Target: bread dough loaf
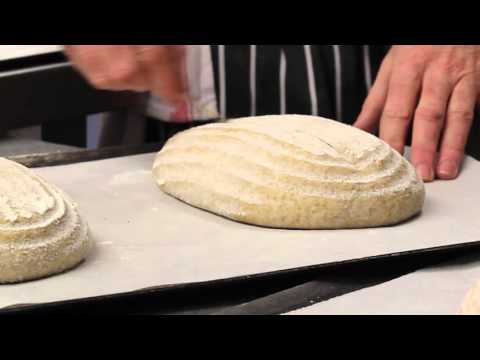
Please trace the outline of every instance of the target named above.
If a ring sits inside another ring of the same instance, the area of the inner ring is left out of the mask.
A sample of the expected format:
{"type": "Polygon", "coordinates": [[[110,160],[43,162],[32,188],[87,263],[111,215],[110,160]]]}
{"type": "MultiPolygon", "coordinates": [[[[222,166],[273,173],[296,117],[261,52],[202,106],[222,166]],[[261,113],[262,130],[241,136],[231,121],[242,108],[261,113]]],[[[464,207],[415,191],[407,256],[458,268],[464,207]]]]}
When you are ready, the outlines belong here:
{"type": "Polygon", "coordinates": [[[171,138],[157,155],[153,167],[153,173],[160,188],[165,192],[189,204],[241,222],[269,227],[307,229],[333,229],[370,227],[395,224],[411,217],[421,211],[425,195],[424,185],[409,162],[384,142],[372,135],[348,125],[320,117],[297,115],[279,115],[235,119],[225,123],[208,124],[187,130],[171,138]]]}
{"type": "Polygon", "coordinates": [[[59,189],[45,181],[24,166],[0,157],[0,283],[10,283],[30,280],[61,272],[74,266],[84,259],[92,244],[88,236],[87,225],[79,215],[76,205],[59,189]]]}
{"type": "Polygon", "coordinates": [[[471,289],[470,289],[465,298],[461,308],[461,314],[464,315],[480,315],[480,282],[479,282],[471,289]]]}

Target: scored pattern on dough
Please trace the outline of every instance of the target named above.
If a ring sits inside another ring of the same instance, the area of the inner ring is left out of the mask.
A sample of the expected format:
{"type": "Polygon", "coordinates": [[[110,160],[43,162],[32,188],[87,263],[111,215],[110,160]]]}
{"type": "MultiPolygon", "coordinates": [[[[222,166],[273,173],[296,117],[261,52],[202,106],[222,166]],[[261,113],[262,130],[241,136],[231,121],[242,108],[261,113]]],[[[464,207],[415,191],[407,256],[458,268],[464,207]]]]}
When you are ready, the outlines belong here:
{"type": "Polygon", "coordinates": [[[153,172],[158,184],[163,191],[190,204],[242,222],[272,227],[313,229],[365,227],[395,224],[407,219],[421,210],[425,196],[423,182],[418,178],[412,165],[398,153],[378,138],[353,127],[319,117],[299,115],[279,115],[236,119],[225,123],[210,124],[187,130],[171,138],[157,156],[153,166],[153,172]]]}
{"type": "Polygon", "coordinates": [[[61,272],[74,266],[83,260],[92,245],[88,235],[88,227],[79,214],[75,203],[64,193],[53,185],[49,184],[26,167],[0,157],[0,283],[7,283],[24,281],[34,279],[61,272]]]}

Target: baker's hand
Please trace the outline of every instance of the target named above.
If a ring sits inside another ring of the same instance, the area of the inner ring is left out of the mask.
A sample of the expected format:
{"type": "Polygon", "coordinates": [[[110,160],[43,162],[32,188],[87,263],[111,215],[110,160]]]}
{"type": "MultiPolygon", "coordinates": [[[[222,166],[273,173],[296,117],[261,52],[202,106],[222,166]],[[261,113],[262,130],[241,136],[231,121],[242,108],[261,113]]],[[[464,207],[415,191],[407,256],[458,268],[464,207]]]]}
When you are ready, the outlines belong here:
{"type": "Polygon", "coordinates": [[[476,103],[479,99],[480,89],[480,45],[447,45],[431,46],[419,45],[415,46],[393,46],[383,61],[375,82],[365,102],[362,110],[354,126],[372,132],[379,130],[379,137],[403,154],[406,139],[409,127],[413,126],[411,161],[424,181],[431,181],[436,177],[442,179],[453,179],[457,177],[464,155],[464,151],[472,123],[476,103]]]}
{"type": "Polygon", "coordinates": [[[151,91],[157,95],[173,102],[182,100],[186,91],[185,77],[182,71],[185,54],[184,46],[179,45],[66,45],[64,49],[72,64],[94,87],[105,90],[151,91]]]}

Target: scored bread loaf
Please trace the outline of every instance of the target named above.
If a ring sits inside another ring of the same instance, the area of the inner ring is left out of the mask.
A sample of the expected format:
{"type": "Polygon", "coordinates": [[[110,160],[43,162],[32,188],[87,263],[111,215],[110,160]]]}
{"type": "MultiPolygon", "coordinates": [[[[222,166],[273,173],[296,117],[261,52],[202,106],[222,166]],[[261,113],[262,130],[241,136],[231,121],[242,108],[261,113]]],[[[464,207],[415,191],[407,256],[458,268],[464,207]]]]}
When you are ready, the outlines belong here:
{"type": "Polygon", "coordinates": [[[35,279],[58,273],[71,268],[83,260],[92,245],[88,235],[87,225],[80,216],[76,205],[59,189],[53,185],[48,183],[24,166],[4,158],[0,158],[0,283],[13,283],[35,279]]]}
{"type": "Polygon", "coordinates": [[[461,309],[461,314],[464,315],[480,315],[480,282],[478,282],[473,288],[469,290],[462,304],[461,309]]]}
{"type": "Polygon", "coordinates": [[[423,206],[425,194],[424,185],[412,166],[406,159],[380,139],[354,127],[320,117],[300,115],[272,115],[235,119],[227,122],[204,125],[182,132],[171,138],[157,155],[153,165],[153,174],[159,187],[166,193],[192,205],[240,222],[276,228],[321,229],[332,229],[370,227],[395,224],[407,219],[420,212],[423,206]]]}

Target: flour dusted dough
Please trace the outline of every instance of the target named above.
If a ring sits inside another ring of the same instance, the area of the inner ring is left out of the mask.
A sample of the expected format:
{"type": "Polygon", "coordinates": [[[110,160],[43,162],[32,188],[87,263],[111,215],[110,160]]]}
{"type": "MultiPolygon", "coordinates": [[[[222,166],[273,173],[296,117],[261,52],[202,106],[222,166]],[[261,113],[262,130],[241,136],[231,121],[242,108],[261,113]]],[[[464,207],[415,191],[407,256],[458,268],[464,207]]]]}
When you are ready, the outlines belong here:
{"type": "Polygon", "coordinates": [[[156,157],[153,167],[153,173],[160,188],[165,192],[192,205],[241,222],[270,227],[308,229],[332,229],[370,227],[394,224],[407,219],[422,210],[425,194],[424,185],[409,162],[380,139],[356,128],[334,121],[313,116],[291,115],[279,115],[236,119],[225,123],[208,124],[182,132],[170,139],[156,157]]]}
{"type": "Polygon", "coordinates": [[[91,246],[88,234],[87,226],[80,216],[74,203],[60,190],[42,179],[24,166],[0,157],[0,283],[11,283],[34,279],[61,272],[78,264],[86,255],[91,246]]]}
{"type": "Polygon", "coordinates": [[[471,289],[470,289],[465,298],[461,308],[461,314],[464,315],[480,315],[480,282],[479,282],[471,289]]]}

